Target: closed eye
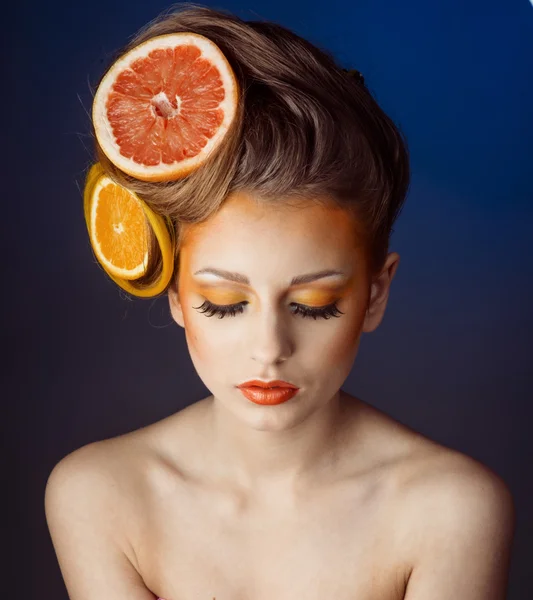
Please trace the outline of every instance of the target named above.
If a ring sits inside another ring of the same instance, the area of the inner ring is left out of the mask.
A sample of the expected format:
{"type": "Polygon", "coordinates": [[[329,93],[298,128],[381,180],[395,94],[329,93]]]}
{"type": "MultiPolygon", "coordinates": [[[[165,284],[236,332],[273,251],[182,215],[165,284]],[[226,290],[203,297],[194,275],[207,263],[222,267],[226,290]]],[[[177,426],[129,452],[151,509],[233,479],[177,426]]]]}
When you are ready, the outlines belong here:
{"type": "MultiPolygon", "coordinates": [[[[327,319],[334,317],[338,317],[343,314],[338,308],[337,303],[334,302],[325,306],[317,308],[311,307],[301,304],[295,303],[291,303],[291,307],[295,307],[292,312],[295,315],[300,315],[304,318],[313,318],[315,321],[317,317],[327,319]]],[[[215,305],[206,299],[200,307],[192,307],[200,312],[205,313],[205,316],[210,317],[215,315],[219,315],[219,319],[223,318],[228,315],[233,317],[244,312],[244,306],[248,304],[247,300],[239,303],[228,305],[215,305]]]]}

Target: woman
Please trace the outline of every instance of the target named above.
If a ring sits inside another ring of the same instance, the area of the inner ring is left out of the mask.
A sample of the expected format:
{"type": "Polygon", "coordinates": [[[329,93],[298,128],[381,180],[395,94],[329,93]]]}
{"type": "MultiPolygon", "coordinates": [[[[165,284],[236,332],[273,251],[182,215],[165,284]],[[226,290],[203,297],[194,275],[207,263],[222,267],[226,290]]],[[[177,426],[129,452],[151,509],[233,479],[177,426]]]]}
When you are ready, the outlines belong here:
{"type": "MultiPolygon", "coordinates": [[[[157,212],[169,218],[176,232],[175,270],[166,290],[173,319],[183,329],[195,368],[211,395],[148,427],[80,448],[60,461],[48,479],[45,502],[47,519],[63,577],[71,600],[190,600],[334,599],[339,600],[502,600],[505,595],[514,522],[513,502],[506,484],[483,464],[428,439],[341,389],[356,357],[362,333],[374,332],[383,318],[400,255],[388,252],[388,240],[408,190],[409,168],[405,139],[369,93],[360,74],[341,70],[332,58],[278,24],[243,21],[224,12],[191,5],[163,16],[139,33],[129,49],[157,36],[182,31],[204,35],[220,48],[235,74],[242,104],[218,156],[170,185],[138,180],[122,171],[96,143],[101,166],[116,182],[135,192],[157,212]]],[[[161,260],[153,260],[134,288],[145,291],[161,276],[161,260]]]]}

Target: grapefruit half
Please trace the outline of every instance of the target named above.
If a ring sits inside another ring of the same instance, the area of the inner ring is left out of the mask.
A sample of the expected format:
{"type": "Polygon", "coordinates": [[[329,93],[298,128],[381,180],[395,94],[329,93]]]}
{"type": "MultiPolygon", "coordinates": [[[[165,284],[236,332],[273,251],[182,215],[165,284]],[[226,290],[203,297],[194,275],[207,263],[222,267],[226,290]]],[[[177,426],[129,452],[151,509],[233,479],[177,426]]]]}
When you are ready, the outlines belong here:
{"type": "Polygon", "coordinates": [[[124,172],[143,181],[170,181],[183,177],[200,166],[224,138],[236,114],[239,90],[235,75],[225,56],[216,44],[202,35],[187,32],[161,35],[147,40],[126,53],[112,65],[102,79],[94,97],[92,115],[96,138],[103,152],[112,163],[124,172]]]}

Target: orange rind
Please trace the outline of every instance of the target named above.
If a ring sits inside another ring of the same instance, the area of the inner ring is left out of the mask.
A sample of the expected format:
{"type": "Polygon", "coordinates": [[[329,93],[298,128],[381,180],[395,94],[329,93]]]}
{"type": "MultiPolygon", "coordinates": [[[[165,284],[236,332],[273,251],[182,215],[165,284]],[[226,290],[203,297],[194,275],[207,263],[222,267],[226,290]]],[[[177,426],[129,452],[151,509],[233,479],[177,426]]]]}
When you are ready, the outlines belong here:
{"type": "Polygon", "coordinates": [[[174,268],[174,238],[172,225],[170,219],[164,218],[156,213],[134,193],[113,181],[103,170],[101,164],[97,163],[91,167],[87,176],[84,194],[84,216],[94,254],[101,266],[113,281],[130,294],[141,297],[153,297],[164,291],[171,279],[174,268]],[[131,283],[145,275],[149,256],[149,227],[158,241],[162,259],[162,268],[159,278],[152,286],[145,288],[138,288],[131,283]]]}

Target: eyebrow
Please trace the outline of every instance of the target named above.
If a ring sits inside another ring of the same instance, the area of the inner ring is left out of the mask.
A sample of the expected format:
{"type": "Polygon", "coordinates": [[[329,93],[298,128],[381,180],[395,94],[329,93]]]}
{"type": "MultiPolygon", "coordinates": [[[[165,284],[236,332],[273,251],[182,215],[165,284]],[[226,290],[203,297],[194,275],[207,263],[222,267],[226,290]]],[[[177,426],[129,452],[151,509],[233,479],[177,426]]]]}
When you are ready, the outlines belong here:
{"type": "MultiPolygon", "coordinates": [[[[218,277],[246,285],[250,285],[250,280],[245,275],[216,268],[206,267],[195,272],[194,275],[198,275],[204,273],[212,274],[218,277]]],[[[339,275],[346,276],[346,273],[336,270],[322,270],[322,271],[300,275],[293,277],[290,283],[290,287],[297,285],[308,283],[324,278],[339,275]]]]}

